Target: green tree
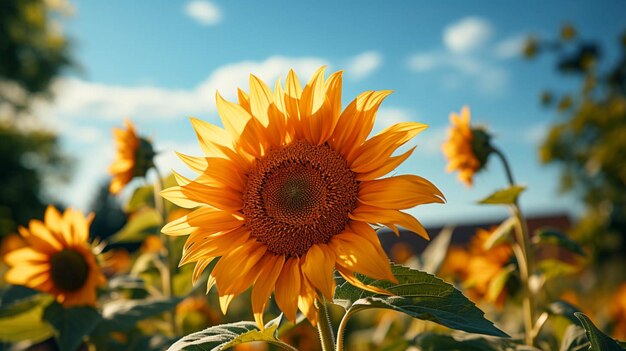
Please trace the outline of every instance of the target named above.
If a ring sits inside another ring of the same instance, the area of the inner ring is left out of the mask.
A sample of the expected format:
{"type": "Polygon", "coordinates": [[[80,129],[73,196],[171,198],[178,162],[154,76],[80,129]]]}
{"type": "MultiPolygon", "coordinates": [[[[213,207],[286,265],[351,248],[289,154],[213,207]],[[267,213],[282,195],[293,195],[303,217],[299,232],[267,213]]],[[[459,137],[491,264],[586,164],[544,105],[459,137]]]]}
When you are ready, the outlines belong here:
{"type": "MultiPolygon", "coordinates": [[[[68,43],[61,31],[60,20],[70,9],[69,4],[62,0],[1,0],[0,5],[0,152],[2,159],[0,166],[0,237],[15,230],[18,224],[25,225],[29,219],[42,216],[45,205],[49,202],[44,190],[44,185],[54,185],[68,177],[70,161],[60,150],[57,136],[53,133],[31,127],[37,123],[21,123],[23,118],[34,98],[50,97],[50,87],[54,79],[66,67],[70,66],[68,43]]],[[[46,116],[33,116],[38,119],[46,116]]]]}
{"type": "Polygon", "coordinates": [[[2,0],[0,4],[0,67],[0,110],[10,110],[1,117],[6,118],[6,114],[17,116],[21,110],[27,108],[32,99],[39,96],[49,96],[49,87],[54,78],[58,76],[62,69],[70,64],[68,42],[61,32],[60,17],[71,10],[69,4],[61,0],[2,0]]]}
{"type": "Polygon", "coordinates": [[[553,54],[558,57],[556,68],[561,74],[578,76],[580,80],[580,87],[576,91],[556,93],[548,91],[543,93],[541,100],[546,106],[557,109],[562,118],[552,126],[540,148],[540,156],[543,163],[556,163],[562,166],[561,186],[564,191],[577,191],[588,209],[574,231],[578,238],[594,244],[598,252],[622,252],[626,247],[626,32],[619,38],[617,58],[612,62],[607,62],[599,43],[581,39],[572,25],[566,25],[561,30],[560,38],[545,40],[530,37],[523,53],[528,59],[543,53],[553,54]]]}

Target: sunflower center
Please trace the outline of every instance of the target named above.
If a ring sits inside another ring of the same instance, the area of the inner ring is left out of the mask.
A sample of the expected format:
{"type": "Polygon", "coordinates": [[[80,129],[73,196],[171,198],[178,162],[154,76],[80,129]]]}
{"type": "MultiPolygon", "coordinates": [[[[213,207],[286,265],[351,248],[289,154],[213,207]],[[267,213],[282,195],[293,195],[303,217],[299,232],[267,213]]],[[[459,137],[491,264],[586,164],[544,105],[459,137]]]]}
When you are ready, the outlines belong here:
{"type": "Polygon", "coordinates": [[[64,249],[59,252],[51,256],[50,260],[52,281],[60,290],[72,292],[82,288],[87,279],[89,268],[85,259],[81,253],[71,249],[64,249]]]}
{"type": "Polygon", "coordinates": [[[244,195],[243,213],[252,236],[267,246],[270,252],[291,257],[303,256],[313,244],[329,242],[332,236],[342,232],[349,220],[348,214],[356,207],[358,184],[345,159],[338,153],[326,145],[312,145],[304,141],[296,141],[281,149],[271,150],[260,160],[249,174],[244,195]]]}

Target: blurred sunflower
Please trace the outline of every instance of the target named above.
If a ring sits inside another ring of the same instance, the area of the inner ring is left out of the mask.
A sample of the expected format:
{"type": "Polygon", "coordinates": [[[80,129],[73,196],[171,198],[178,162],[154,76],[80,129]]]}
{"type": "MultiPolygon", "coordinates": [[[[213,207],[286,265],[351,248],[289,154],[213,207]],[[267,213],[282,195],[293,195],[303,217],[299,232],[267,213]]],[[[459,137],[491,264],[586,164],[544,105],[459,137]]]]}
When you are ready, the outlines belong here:
{"type": "Polygon", "coordinates": [[[472,186],[474,174],[481,170],[486,163],[488,156],[491,151],[489,142],[490,137],[483,128],[472,128],[470,124],[470,111],[468,107],[463,107],[460,115],[453,113],[450,114],[450,121],[452,125],[449,131],[448,139],[442,146],[442,151],[448,159],[447,172],[459,171],[458,178],[468,186],[472,186]]]}
{"type": "Polygon", "coordinates": [[[513,253],[511,246],[505,243],[497,244],[488,250],[484,249],[484,245],[495,229],[490,230],[478,229],[470,243],[469,248],[456,247],[454,246],[450,248],[440,272],[441,276],[450,276],[458,278],[461,281],[467,295],[474,301],[485,300],[502,306],[506,293],[506,289],[498,290],[496,295],[490,291],[491,285],[498,276],[506,270],[511,261],[513,253]]]}
{"type": "Polygon", "coordinates": [[[303,89],[293,70],[288,73],[284,90],[279,81],[273,91],[257,77],[250,76],[250,95],[238,90],[239,103],[228,102],[217,93],[217,108],[225,129],[196,119],[192,121],[205,157],[178,156],[199,175],[193,181],[175,173],[179,186],[163,190],[162,196],[181,207],[198,209],[166,225],[161,231],[170,235],[190,235],[184,247],[181,264],[196,262],[194,281],[214,258],[221,257],[210,274],[208,286],[217,285],[221,308],[224,313],[232,299],[252,285],[252,308],[257,323],[261,326],[264,308],[272,290],[279,307],[288,319],[295,321],[297,309],[301,310],[312,323],[316,325],[317,314],[314,304],[318,291],[329,300],[333,297],[335,287],[334,268],[350,283],[380,293],[385,291],[361,284],[353,274],[358,272],[377,279],[396,280],[391,271],[388,259],[370,222],[386,225],[397,231],[398,224],[427,238],[425,228],[412,216],[401,211],[421,204],[445,202],[442,194],[429,180],[413,175],[402,175],[379,179],[394,169],[412,154],[412,149],[398,156],[392,156],[395,150],[427,127],[420,123],[406,122],[393,125],[368,140],[378,107],[391,91],[369,91],[361,94],[341,112],[342,72],[336,72],[326,79],[321,67],[303,89]]]}
{"type": "Polygon", "coordinates": [[[614,329],[612,335],[616,338],[620,340],[626,340],[626,283],[622,283],[618,288],[613,297],[611,302],[610,309],[611,318],[614,324],[614,329]]]}
{"type": "Polygon", "coordinates": [[[153,167],[153,162],[154,152],[151,143],[147,140],[138,136],[133,125],[129,120],[125,120],[126,130],[117,128],[112,129],[117,145],[117,149],[115,159],[109,168],[109,172],[113,178],[112,178],[109,189],[112,194],[117,194],[135,177],[141,177],[145,175],[149,168],[153,167]]]}
{"type": "Polygon", "coordinates": [[[5,279],[8,283],[26,286],[37,290],[55,295],[58,302],[66,306],[83,305],[96,305],[96,288],[105,283],[105,278],[100,271],[95,258],[87,241],[89,236],[89,226],[93,216],[86,217],[80,212],[70,209],[66,210],[62,216],[54,206],[48,206],[45,215],[44,222],[37,220],[31,220],[28,229],[20,227],[19,231],[28,246],[10,252],[5,256],[6,261],[11,268],[6,274],[5,279]]]}

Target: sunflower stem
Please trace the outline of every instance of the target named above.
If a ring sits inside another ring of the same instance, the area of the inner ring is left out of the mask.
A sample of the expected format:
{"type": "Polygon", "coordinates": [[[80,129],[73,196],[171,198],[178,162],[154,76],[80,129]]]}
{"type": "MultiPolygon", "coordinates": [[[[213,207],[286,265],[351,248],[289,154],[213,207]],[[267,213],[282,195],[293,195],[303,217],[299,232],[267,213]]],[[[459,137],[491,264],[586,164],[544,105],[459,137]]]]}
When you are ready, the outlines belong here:
{"type": "MultiPolygon", "coordinates": [[[[161,275],[162,277],[162,285],[163,293],[166,298],[170,298],[174,296],[173,287],[173,277],[176,267],[171,253],[173,248],[173,241],[172,237],[161,233],[161,240],[163,245],[162,254],[166,261],[164,265],[165,268],[161,275]]],[[[163,199],[159,194],[164,187],[163,178],[157,167],[153,165],[157,179],[155,183],[154,190],[155,209],[161,216],[163,224],[167,219],[167,209],[165,208],[163,199]]],[[[178,335],[176,320],[176,308],[174,308],[169,312],[168,317],[173,335],[178,335]]]]}
{"type": "MultiPolygon", "coordinates": [[[[516,219],[516,241],[513,250],[518,262],[523,295],[522,300],[523,317],[525,334],[525,340],[526,344],[532,346],[534,343],[535,334],[534,327],[534,297],[530,287],[530,277],[533,271],[533,254],[530,245],[530,238],[527,223],[519,205],[517,199],[510,207],[513,215],[516,219]]],[[[514,186],[515,182],[513,176],[509,163],[503,152],[493,146],[491,151],[498,156],[502,163],[510,186],[514,186]]]]}
{"type": "Polygon", "coordinates": [[[334,351],[334,340],[333,331],[328,312],[325,299],[321,296],[321,301],[318,299],[315,300],[315,304],[317,308],[318,312],[318,320],[317,327],[319,335],[322,348],[322,351],[334,351]]]}
{"type": "Polygon", "coordinates": [[[354,310],[348,310],[344,316],[343,317],[339,325],[337,333],[336,347],[336,351],[343,351],[344,345],[343,346],[344,338],[344,334],[347,323],[349,319],[354,312],[357,312],[354,310]]]}

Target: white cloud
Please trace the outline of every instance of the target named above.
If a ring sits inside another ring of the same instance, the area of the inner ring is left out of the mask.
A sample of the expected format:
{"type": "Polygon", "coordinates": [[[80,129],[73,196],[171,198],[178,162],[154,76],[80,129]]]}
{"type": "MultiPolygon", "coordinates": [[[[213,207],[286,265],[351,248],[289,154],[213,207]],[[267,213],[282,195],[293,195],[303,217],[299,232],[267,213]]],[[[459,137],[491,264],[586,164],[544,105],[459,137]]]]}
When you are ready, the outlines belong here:
{"type": "Polygon", "coordinates": [[[493,33],[493,29],[490,23],[483,19],[478,17],[467,17],[453,24],[452,24],[445,28],[443,35],[444,43],[449,50],[462,53],[466,52],[470,52],[481,47],[489,40],[493,33]]]}
{"type": "Polygon", "coordinates": [[[526,38],[524,35],[518,35],[506,39],[496,44],[494,49],[494,53],[497,58],[503,59],[507,59],[516,57],[520,57],[521,55],[526,38]]]}
{"type": "Polygon", "coordinates": [[[186,3],[184,9],[184,13],[202,25],[208,26],[215,25],[221,22],[222,17],[222,13],[219,7],[211,2],[204,0],[194,0],[186,3]]]}
{"type": "Polygon", "coordinates": [[[412,71],[418,73],[423,73],[428,71],[439,70],[446,72],[441,78],[441,82],[443,87],[450,90],[456,90],[464,86],[473,86],[477,87],[479,92],[491,96],[501,94],[508,82],[508,73],[502,68],[471,55],[447,52],[443,52],[431,51],[433,52],[418,53],[410,56],[407,62],[408,68],[412,71]]]}
{"type": "Polygon", "coordinates": [[[280,75],[284,77],[291,68],[301,77],[305,79],[321,66],[328,64],[324,59],[310,57],[296,58],[274,56],[260,62],[246,61],[222,66],[214,71],[203,81],[191,89],[176,89],[154,86],[132,86],[110,85],[73,78],[63,78],[52,87],[56,97],[53,104],[42,102],[35,107],[36,114],[58,119],[75,118],[88,118],[117,120],[127,117],[137,120],[149,118],[159,118],[172,119],[191,116],[204,116],[215,111],[215,94],[218,89],[224,97],[232,100],[236,99],[237,87],[246,88],[251,72],[271,85],[280,75]]]}
{"type": "Polygon", "coordinates": [[[346,68],[347,73],[356,80],[360,80],[365,78],[372,74],[375,71],[382,65],[383,59],[381,54],[377,52],[373,51],[368,51],[354,57],[348,61],[346,68]]]}
{"type": "Polygon", "coordinates": [[[529,144],[533,145],[537,145],[543,142],[549,131],[550,125],[544,122],[540,122],[530,126],[524,131],[522,135],[523,137],[523,141],[529,144]]]}

